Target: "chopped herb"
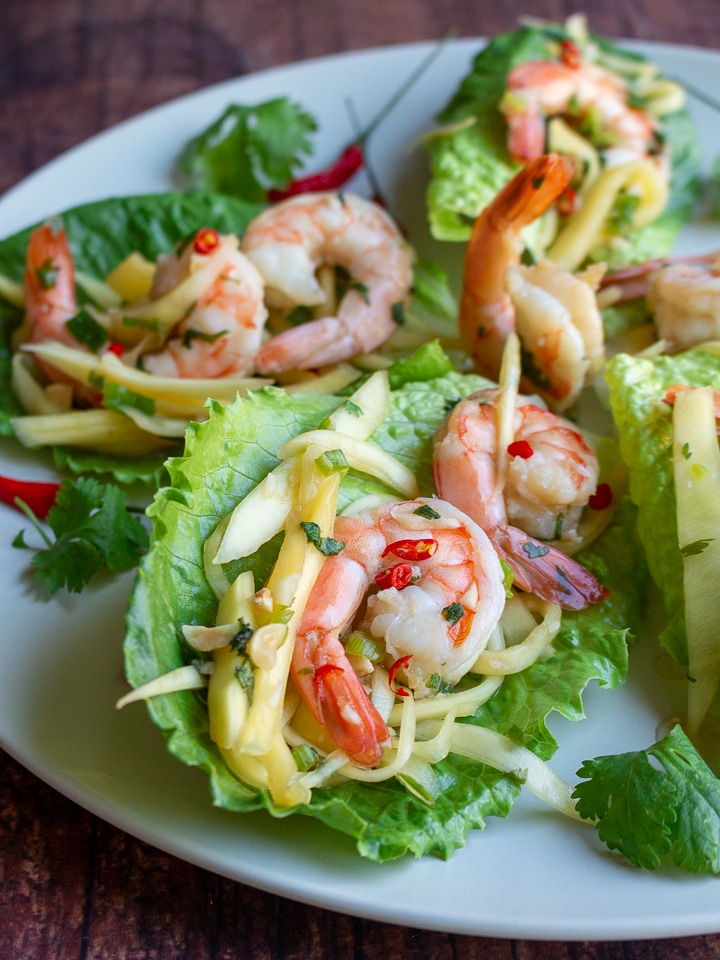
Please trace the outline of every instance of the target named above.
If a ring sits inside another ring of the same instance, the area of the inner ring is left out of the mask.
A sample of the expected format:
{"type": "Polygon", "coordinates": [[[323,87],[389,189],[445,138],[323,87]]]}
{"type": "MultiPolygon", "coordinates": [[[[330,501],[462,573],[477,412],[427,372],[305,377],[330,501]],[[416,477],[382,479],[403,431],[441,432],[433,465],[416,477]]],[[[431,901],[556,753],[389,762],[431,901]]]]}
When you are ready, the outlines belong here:
{"type": "Polygon", "coordinates": [[[118,410],[124,407],[129,407],[149,416],[155,415],[155,401],[151,398],[135,393],[127,387],[108,380],[103,387],[103,405],[108,409],[118,410]]]}
{"type": "Polygon", "coordinates": [[[565,516],[562,512],[557,515],[555,523],[554,535],[554,539],[559,540],[562,536],[562,528],[565,516]]]}
{"type": "Polygon", "coordinates": [[[500,562],[503,574],[503,585],[507,599],[513,597],[512,587],[514,580],[514,573],[508,564],[504,559],[500,558],[500,562]]]}
{"type": "Polygon", "coordinates": [[[298,305],[289,312],[286,317],[287,322],[292,326],[299,326],[312,320],[313,316],[312,309],[305,305],[298,305]]]}
{"type": "Polygon", "coordinates": [[[392,318],[398,326],[403,326],[406,322],[406,317],[404,305],[400,302],[397,302],[392,305],[392,318]]]}
{"type": "Polygon", "coordinates": [[[440,514],[434,510],[429,504],[423,504],[414,511],[414,514],[430,520],[440,519],[440,514]]]}
{"type": "Polygon", "coordinates": [[[50,290],[55,288],[59,271],[59,269],[51,258],[47,258],[36,270],[35,272],[41,287],[44,290],[50,290]]]}
{"type": "Polygon", "coordinates": [[[523,544],[522,549],[530,559],[536,559],[544,556],[550,552],[550,548],[535,541],[529,540],[523,544]]]}
{"type": "Polygon", "coordinates": [[[354,630],[343,641],[347,654],[365,657],[375,663],[380,663],[384,659],[386,651],[384,643],[380,639],[369,635],[359,630],[354,630]]]}
{"type": "Polygon", "coordinates": [[[451,624],[457,623],[464,615],[466,611],[462,604],[458,602],[454,602],[442,610],[443,617],[451,624]]]}
{"type": "Polygon", "coordinates": [[[362,408],[357,404],[350,400],[347,400],[344,405],[346,412],[355,417],[360,417],[363,413],[362,408]]]}
{"type": "Polygon", "coordinates": [[[349,469],[349,464],[341,448],[325,452],[316,459],[315,463],[320,471],[327,476],[337,472],[345,475],[349,469]]]}
{"type": "Polygon", "coordinates": [[[689,443],[687,442],[683,444],[681,451],[682,455],[685,460],[689,460],[692,456],[692,450],[689,443]]]}
{"type": "Polygon", "coordinates": [[[68,320],[65,325],[76,340],[94,353],[98,353],[108,339],[107,333],[100,323],[91,315],[87,309],[83,308],[73,317],[68,320]]]}
{"type": "Polygon", "coordinates": [[[299,772],[305,772],[314,769],[320,761],[320,754],[310,744],[301,744],[292,748],[292,754],[299,772]]]}
{"type": "Polygon", "coordinates": [[[182,341],[183,348],[190,348],[193,340],[198,340],[212,344],[230,332],[226,329],[212,334],[191,328],[187,328],[182,341]]]}
{"type": "Polygon", "coordinates": [[[122,318],[121,322],[123,326],[134,328],[139,328],[151,332],[157,332],[161,329],[161,325],[159,321],[155,319],[149,318],[133,317],[125,315],[122,318]]]}
{"type": "Polygon", "coordinates": [[[237,680],[244,691],[250,696],[254,688],[255,679],[253,669],[249,660],[246,657],[236,668],[235,673],[237,680]]]}
{"type": "Polygon", "coordinates": [[[631,194],[624,190],[621,190],[618,195],[609,217],[606,227],[608,233],[614,236],[619,236],[632,229],[635,213],[641,201],[639,196],[631,194]]]}
{"type": "Polygon", "coordinates": [[[370,304],[369,289],[366,285],[360,282],[354,281],[349,284],[349,289],[354,290],[360,294],[364,302],[369,305],[370,304]]]}
{"type": "Polygon", "coordinates": [[[437,694],[453,693],[454,688],[453,684],[443,680],[439,673],[433,673],[426,679],[426,686],[437,694]]]}
{"type": "Polygon", "coordinates": [[[321,537],[319,525],[313,522],[302,521],[300,525],[305,532],[308,542],[313,544],[324,556],[331,556],[339,554],[346,546],[343,542],[330,537],[321,537]]]}
{"type": "Polygon", "coordinates": [[[238,653],[244,653],[248,643],[255,632],[243,618],[238,619],[239,628],[237,634],[230,642],[230,646],[232,650],[238,653]]]}
{"type": "Polygon", "coordinates": [[[714,538],[710,538],[708,539],[700,539],[686,545],[680,549],[681,555],[685,558],[701,554],[714,540],[714,538]]]}

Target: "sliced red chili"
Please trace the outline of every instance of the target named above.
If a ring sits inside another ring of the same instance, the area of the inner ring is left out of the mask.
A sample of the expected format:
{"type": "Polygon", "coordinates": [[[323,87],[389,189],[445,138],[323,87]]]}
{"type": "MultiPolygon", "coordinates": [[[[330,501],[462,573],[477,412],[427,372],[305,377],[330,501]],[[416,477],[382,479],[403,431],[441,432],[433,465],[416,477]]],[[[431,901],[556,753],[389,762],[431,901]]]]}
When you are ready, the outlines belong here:
{"type": "Polygon", "coordinates": [[[409,691],[401,687],[395,688],[394,684],[397,673],[402,669],[407,669],[408,666],[411,659],[411,655],[405,655],[394,662],[390,668],[389,673],[388,682],[391,689],[398,695],[405,697],[409,696],[409,691]]]}
{"type": "Polygon", "coordinates": [[[213,251],[220,243],[220,237],[217,231],[211,228],[203,228],[198,231],[195,237],[193,245],[195,252],[202,255],[206,255],[213,251]]]}
{"type": "Polygon", "coordinates": [[[561,41],[560,46],[560,58],[563,64],[574,69],[580,68],[582,61],[582,57],[581,52],[577,45],[571,40],[566,39],[561,41]]]}
{"type": "Polygon", "coordinates": [[[530,443],[525,440],[518,440],[510,443],[507,448],[508,454],[512,457],[518,457],[522,459],[528,459],[533,456],[534,451],[530,443]]]}
{"type": "Polygon", "coordinates": [[[362,167],[364,162],[364,153],[362,147],[359,143],[352,143],[342,152],[335,162],[326,169],[293,181],[286,188],[278,189],[272,189],[268,191],[268,199],[274,203],[302,193],[332,190],[338,189],[348,182],[362,167]]]}
{"type": "Polygon", "coordinates": [[[328,663],[322,665],[315,670],[314,675],[314,682],[317,685],[334,675],[340,675],[344,672],[342,667],[338,665],[328,663]]]}
{"type": "Polygon", "coordinates": [[[413,560],[417,561],[426,559],[432,556],[436,551],[438,547],[438,541],[430,538],[420,539],[401,539],[390,544],[386,547],[381,556],[385,557],[392,554],[404,560],[413,560]]]}
{"type": "Polygon", "coordinates": [[[376,576],[375,581],[381,589],[387,589],[393,587],[400,590],[407,586],[410,582],[413,576],[412,566],[404,562],[393,565],[376,576]]]}
{"type": "Polygon", "coordinates": [[[16,499],[22,500],[33,512],[39,519],[44,519],[54,504],[60,484],[52,482],[24,481],[6,477],[0,475],[0,501],[8,504],[17,507],[16,499]]]}
{"type": "Polygon", "coordinates": [[[111,353],[119,357],[123,355],[125,351],[124,345],[116,342],[111,342],[107,348],[107,352],[111,353]]]}
{"type": "Polygon", "coordinates": [[[560,216],[565,217],[570,217],[576,211],[578,204],[578,197],[576,192],[570,188],[567,188],[559,197],[556,202],[556,207],[560,216]]]}
{"type": "Polygon", "coordinates": [[[613,496],[611,487],[606,483],[600,483],[596,489],[595,493],[591,495],[588,501],[588,505],[595,510],[602,510],[607,508],[612,502],[613,496]]]}

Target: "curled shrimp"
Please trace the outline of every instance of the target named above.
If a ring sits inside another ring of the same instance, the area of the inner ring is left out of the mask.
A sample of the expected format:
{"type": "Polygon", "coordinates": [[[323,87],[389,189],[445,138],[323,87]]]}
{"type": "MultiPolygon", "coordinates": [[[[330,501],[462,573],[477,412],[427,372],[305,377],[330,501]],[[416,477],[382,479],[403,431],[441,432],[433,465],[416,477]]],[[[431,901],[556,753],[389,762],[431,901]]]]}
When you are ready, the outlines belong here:
{"type": "Polygon", "coordinates": [[[708,268],[693,263],[675,263],[662,267],[649,278],[647,301],[652,314],[659,338],[665,342],[669,351],[676,352],[698,345],[706,341],[720,339],[720,263],[716,262],[708,268]]]}
{"type": "Polygon", "coordinates": [[[29,341],[35,343],[47,340],[56,340],[71,346],[77,346],[77,342],[66,326],[67,321],[77,314],[74,262],[65,229],[55,229],[49,222],[34,229],[28,243],[24,281],[27,333],[29,341]]]}
{"type": "Polygon", "coordinates": [[[564,190],[572,175],[572,163],[558,154],[547,154],[532,162],[511,180],[477,218],[466,250],[459,318],[460,334],[479,371],[492,379],[497,379],[508,336],[517,329],[531,367],[531,389],[541,389],[555,405],[568,406],[602,364],[603,348],[602,322],[594,298],[594,291],[603,270],[598,267],[577,277],[545,261],[533,268],[520,269],[521,230],[543,213],[564,190]]]}
{"type": "Polygon", "coordinates": [[[396,665],[392,675],[400,677],[421,697],[431,692],[427,682],[433,674],[453,685],[469,670],[485,646],[503,610],[505,599],[502,567],[485,533],[456,507],[441,500],[421,498],[337,518],[333,536],[346,544],[340,553],[326,559],[303,616],[295,646],[292,668],[294,680],[318,721],[325,725],[334,743],[359,765],[377,764],[389,733],[348,661],[339,636],[353,625],[384,641],[388,659],[396,665]]]}
{"type": "Polygon", "coordinates": [[[576,47],[571,56],[566,56],[557,61],[543,60],[528,61],[517,66],[508,73],[506,91],[499,105],[508,125],[508,150],[520,163],[537,159],[545,150],[547,117],[565,114],[576,120],[591,116],[610,147],[602,152],[605,166],[646,157],[657,149],[658,139],[654,121],[647,112],[629,105],[627,86],[620,77],[598,65],[584,61],[576,47]]]}
{"type": "MultiPolygon", "coordinates": [[[[142,369],[157,376],[184,378],[215,378],[250,375],[253,371],[256,352],[260,346],[267,315],[264,299],[264,284],[259,272],[252,262],[238,250],[235,238],[229,236],[218,240],[208,253],[216,260],[208,286],[200,295],[187,315],[181,319],[172,331],[162,350],[141,355],[142,369]]],[[[200,263],[207,262],[208,254],[197,252],[190,244],[181,255],[172,254],[162,258],[159,262],[149,300],[172,294],[172,290],[190,276],[200,263]]]]}
{"type": "Polygon", "coordinates": [[[436,437],[432,469],[438,494],[464,510],[483,528],[513,572],[517,587],[574,611],[606,597],[607,591],[585,568],[558,549],[542,541],[551,540],[576,541],[580,513],[597,487],[599,472],[597,457],[570,422],[522,397],[516,404],[507,450],[498,451],[500,388],[491,388],[474,393],[457,404],[436,437]],[[498,469],[501,452],[506,465],[501,475],[498,469]]]}
{"type": "Polygon", "coordinates": [[[385,211],[376,204],[351,194],[324,192],[293,197],[266,210],[250,224],[243,238],[242,249],[258,268],[272,294],[293,305],[316,306],[325,302],[325,294],[315,276],[316,269],[323,263],[342,266],[350,273],[351,283],[335,314],[311,321],[278,334],[263,345],[256,355],[256,369],[263,374],[273,374],[292,369],[307,369],[343,361],[359,353],[369,352],[384,342],[396,327],[393,308],[406,302],[412,279],[412,254],[396,225],[385,211]]]}

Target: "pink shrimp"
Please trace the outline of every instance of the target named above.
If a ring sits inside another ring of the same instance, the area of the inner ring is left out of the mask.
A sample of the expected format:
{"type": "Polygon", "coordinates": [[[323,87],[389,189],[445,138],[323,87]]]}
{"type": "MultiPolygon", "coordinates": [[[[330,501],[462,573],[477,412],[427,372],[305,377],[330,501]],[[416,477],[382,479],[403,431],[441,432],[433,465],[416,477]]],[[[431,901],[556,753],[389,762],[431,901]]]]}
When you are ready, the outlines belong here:
{"type": "Polygon", "coordinates": [[[432,464],[438,494],[464,510],[483,528],[515,575],[515,586],[574,611],[607,597],[607,591],[584,567],[544,540],[576,540],[579,515],[597,486],[599,470],[595,454],[571,423],[523,398],[516,403],[513,438],[507,449],[508,461],[504,478],[497,478],[499,389],[486,389],[458,402],[437,436],[432,464]]]}
{"type": "Polygon", "coordinates": [[[256,267],[236,247],[234,238],[217,238],[217,242],[207,252],[199,253],[191,246],[179,257],[174,254],[160,261],[150,298],[165,295],[189,277],[198,264],[214,256],[216,261],[209,284],[187,315],[176,325],[161,351],[142,355],[142,368],[157,376],[185,378],[215,378],[250,375],[254,369],[255,356],[260,346],[267,313],[263,300],[264,284],[256,267]]]}
{"type": "Polygon", "coordinates": [[[642,159],[657,147],[655,124],[648,113],[628,104],[628,89],[620,77],[597,65],[583,61],[578,50],[574,47],[574,56],[564,56],[560,61],[540,60],[521,63],[508,74],[506,92],[499,104],[508,124],[508,150],[519,163],[535,160],[545,151],[546,117],[563,114],[581,118],[592,114],[619,160],[642,159]]]}
{"type": "Polygon", "coordinates": [[[353,624],[384,641],[389,663],[396,664],[392,674],[403,678],[419,697],[431,693],[427,682],[433,674],[450,683],[456,683],[478,658],[502,613],[505,597],[502,568],[487,536],[473,521],[454,506],[439,499],[424,499],[386,504],[375,510],[337,517],[333,536],[345,543],[344,550],[326,560],[302,618],[295,647],[292,666],[294,680],[318,721],[326,726],[333,741],[357,763],[370,766],[378,762],[389,731],[349,663],[339,636],[353,624]]]}
{"type": "Polygon", "coordinates": [[[344,361],[355,355],[373,350],[385,341],[397,326],[393,310],[406,302],[412,279],[412,254],[395,223],[379,205],[348,193],[324,192],[293,197],[267,209],[251,223],[243,238],[242,250],[258,267],[272,295],[291,305],[317,306],[325,302],[325,295],[315,276],[316,269],[323,263],[342,266],[350,273],[351,282],[334,316],[326,316],[282,332],[265,343],[256,356],[256,369],[263,374],[273,374],[292,369],[308,369],[344,361]]]}
{"type": "Polygon", "coordinates": [[[44,224],[33,230],[28,244],[24,277],[25,302],[29,341],[35,343],[47,340],[56,340],[77,348],[77,342],[66,326],[67,321],[77,314],[74,262],[65,230],[61,228],[55,230],[51,224],[44,224]]]}
{"type": "Polygon", "coordinates": [[[515,328],[515,308],[506,288],[506,277],[509,269],[519,263],[521,248],[520,231],[544,212],[565,189],[574,171],[571,162],[557,154],[549,154],[534,161],[508,182],[476,220],[466,251],[459,317],[460,334],[479,371],[492,379],[497,379],[507,337],[515,328]]]}

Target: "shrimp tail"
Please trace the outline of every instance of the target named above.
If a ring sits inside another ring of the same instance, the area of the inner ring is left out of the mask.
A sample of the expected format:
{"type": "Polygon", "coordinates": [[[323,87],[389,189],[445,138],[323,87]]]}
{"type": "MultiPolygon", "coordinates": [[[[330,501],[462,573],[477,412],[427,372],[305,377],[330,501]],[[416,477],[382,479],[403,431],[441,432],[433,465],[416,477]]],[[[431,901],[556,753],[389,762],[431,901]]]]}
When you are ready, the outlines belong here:
{"type": "Polygon", "coordinates": [[[531,537],[516,527],[508,526],[497,531],[493,538],[496,549],[511,569],[514,576],[514,585],[523,590],[534,594],[547,601],[557,603],[565,610],[578,611],[608,598],[609,590],[597,580],[589,570],[559,550],[531,537]]]}
{"type": "Polygon", "coordinates": [[[379,763],[384,747],[390,743],[389,729],[373,704],[348,660],[343,646],[335,634],[312,631],[304,637],[298,639],[293,664],[293,676],[300,691],[318,723],[326,727],[335,745],[357,764],[370,767],[379,763]]]}
{"type": "Polygon", "coordinates": [[[573,174],[574,166],[571,160],[556,153],[540,156],[530,163],[508,182],[476,219],[466,251],[459,315],[460,334],[479,371],[492,378],[497,378],[507,337],[515,328],[515,312],[504,284],[508,268],[519,261],[520,245],[519,232],[544,213],[566,188],[573,174]]]}

